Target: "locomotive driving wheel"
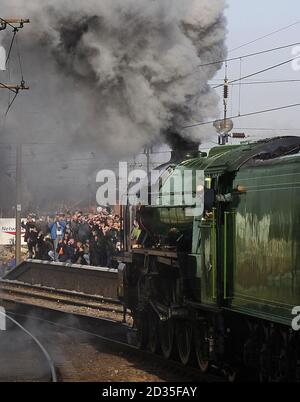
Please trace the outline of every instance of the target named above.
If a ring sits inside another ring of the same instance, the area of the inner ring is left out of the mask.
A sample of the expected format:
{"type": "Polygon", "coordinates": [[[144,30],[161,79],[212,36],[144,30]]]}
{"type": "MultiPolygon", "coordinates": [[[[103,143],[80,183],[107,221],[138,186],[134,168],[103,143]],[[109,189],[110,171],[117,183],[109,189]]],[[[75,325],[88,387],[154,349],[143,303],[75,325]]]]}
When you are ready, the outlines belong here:
{"type": "Polygon", "coordinates": [[[202,373],[208,372],[207,371],[209,367],[209,347],[207,337],[208,339],[205,323],[201,323],[201,324],[195,326],[194,329],[194,338],[195,354],[198,365],[202,373]]]}
{"type": "Polygon", "coordinates": [[[193,327],[191,323],[187,321],[179,321],[176,326],[176,338],[177,346],[179,357],[182,363],[182,364],[186,365],[189,363],[192,353],[193,331],[193,327]]]}
{"type": "Polygon", "coordinates": [[[168,319],[170,320],[165,321],[161,321],[160,320],[159,325],[160,343],[163,356],[167,359],[170,359],[173,353],[174,347],[174,340],[175,328],[173,320],[168,319]]]}
{"type": "Polygon", "coordinates": [[[148,338],[148,327],[147,318],[146,314],[139,314],[135,320],[135,325],[137,332],[136,344],[139,349],[143,349],[147,346],[148,338]]]}
{"type": "Polygon", "coordinates": [[[158,352],[160,347],[159,334],[159,326],[158,319],[156,315],[152,313],[149,313],[148,320],[149,324],[148,325],[148,343],[149,349],[152,353],[156,353],[158,352]]]}

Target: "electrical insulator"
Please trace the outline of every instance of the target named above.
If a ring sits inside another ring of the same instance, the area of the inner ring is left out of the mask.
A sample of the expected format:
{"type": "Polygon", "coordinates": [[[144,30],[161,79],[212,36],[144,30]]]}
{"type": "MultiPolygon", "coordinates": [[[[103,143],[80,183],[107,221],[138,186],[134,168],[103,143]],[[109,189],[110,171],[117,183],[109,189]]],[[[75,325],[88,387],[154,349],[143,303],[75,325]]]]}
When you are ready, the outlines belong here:
{"type": "Polygon", "coordinates": [[[229,96],[229,91],[228,80],[225,80],[224,87],[224,100],[227,100],[229,96]]]}
{"type": "Polygon", "coordinates": [[[246,134],[244,133],[232,133],[231,136],[231,138],[238,139],[244,139],[246,138],[246,134]]]}

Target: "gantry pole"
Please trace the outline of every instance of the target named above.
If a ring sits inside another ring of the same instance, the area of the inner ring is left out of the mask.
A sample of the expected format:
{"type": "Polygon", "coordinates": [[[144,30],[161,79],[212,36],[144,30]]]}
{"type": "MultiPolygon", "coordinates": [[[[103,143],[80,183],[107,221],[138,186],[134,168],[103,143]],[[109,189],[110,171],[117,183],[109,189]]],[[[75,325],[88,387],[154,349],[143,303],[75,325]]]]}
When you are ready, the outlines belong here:
{"type": "Polygon", "coordinates": [[[16,226],[15,249],[15,253],[16,265],[21,264],[21,233],[22,229],[21,225],[22,213],[22,144],[18,143],[16,147],[16,208],[15,212],[16,220],[16,226]]]}
{"type": "MultiPolygon", "coordinates": [[[[15,247],[15,257],[17,265],[21,263],[21,225],[22,203],[22,145],[20,141],[16,144],[16,199],[15,212],[16,224],[15,247]]],[[[0,31],[6,29],[9,25],[13,30],[15,35],[18,31],[18,30],[24,27],[24,23],[25,24],[31,23],[29,19],[12,18],[4,19],[0,17],[0,31]]],[[[16,97],[21,90],[27,90],[30,88],[25,85],[23,78],[20,84],[0,83],[0,89],[8,90],[15,93],[16,97]]]]}

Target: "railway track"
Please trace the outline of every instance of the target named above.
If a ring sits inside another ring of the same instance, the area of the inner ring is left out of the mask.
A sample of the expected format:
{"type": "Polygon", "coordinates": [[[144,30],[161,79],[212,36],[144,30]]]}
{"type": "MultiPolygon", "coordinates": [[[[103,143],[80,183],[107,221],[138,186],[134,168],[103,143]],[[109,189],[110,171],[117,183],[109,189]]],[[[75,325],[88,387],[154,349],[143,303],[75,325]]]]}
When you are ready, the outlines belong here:
{"type": "Polygon", "coordinates": [[[220,375],[212,370],[209,374],[203,375],[200,370],[193,367],[185,367],[175,360],[165,360],[161,355],[154,355],[147,351],[139,349],[128,341],[128,326],[111,320],[89,318],[56,311],[48,311],[44,309],[21,305],[17,310],[15,308],[8,311],[9,315],[20,322],[43,343],[49,352],[57,370],[59,381],[142,381],[151,382],[155,381],[178,382],[216,382],[225,381],[220,375]],[[93,362],[85,363],[89,356],[93,356],[93,362]],[[89,364],[92,364],[93,369],[88,371],[89,364]],[[104,368],[102,361],[108,362],[104,368]],[[65,359],[60,358],[65,355],[65,359]]]}
{"type": "Polygon", "coordinates": [[[105,311],[117,311],[123,314],[123,307],[119,300],[115,299],[98,296],[88,295],[81,293],[64,290],[55,289],[38,285],[32,285],[20,282],[15,282],[0,280],[0,289],[11,294],[29,296],[35,296],[38,298],[51,301],[55,301],[59,300],[66,304],[88,307],[92,309],[101,309],[105,311]]]}
{"type": "Polygon", "coordinates": [[[84,310],[86,315],[90,315],[96,317],[106,317],[126,322],[126,314],[129,321],[130,319],[123,306],[119,300],[111,298],[94,295],[88,295],[73,291],[55,289],[45,286],[28,284],[17,281],[0,280],[0,298],[7,300],[17,301],[26,303],[30,305],[40,305],[54,309],[65,310],[71,313],[70,309],[78,310],[78,312],[84,310]]]}
{"type": "MultiPolygon", "coordinates": [[[[26,261],[9,274],[7,278],[0,280],[0,297],[11,313],[27,319],[26,324],[28,324],[28,319],[47,325],[47,331],[60,328],[60,337],[65,330],[72,331],[75,339],[78,334],[92,337],[92,345],[96,340],[105,344],[108,349],[126,355],[129,360],[133,359],[137,362],[146,362],[151,365],[150,372],[155,373],[157,372],[168,381],[194,381],[199,382],[224,381],[221,370],[217,367],[211,366],[208,374],[203,374],[199,369],[192,366],[184,366],[176,360],[167,360],[158,354],[154,354],[136,347],[136,332],[131,328],[133,323],[130,315],[126,313],[121,303],[117,298],[117,277],[115,271],[108,269],[94,269],[78,267],[71,268],[61,264],[47,264],[37,261],[26,261]],[[98,294],[93,295],[84,293],[87,289],[91,288],[92,279],[91,275],[95,275],[96,286],[98,294]],[[63,289],[57,288],[57,284],[64,285],[63,289]],[[66,325],[65,320],[71,321],[71,325],[66,325]],[[45,320],[45,313],[49,318],[45,320]]],[[[75,379],[76,372],[73,377],[66,374],[66,377],[62,376],[62,380],[75,379]]],[[[81,346],[72,353],[80,353],[81,346]]],[[[117,381],[124,381],[124,378],[118,378],[117,381]]],[[[83,342],[84,349],[87,344],[83,342]]],[[[84,380],[89,380],[88,375],[84,380]]],[[[45,341],[49,342],[47,336],[45,341]]]]}

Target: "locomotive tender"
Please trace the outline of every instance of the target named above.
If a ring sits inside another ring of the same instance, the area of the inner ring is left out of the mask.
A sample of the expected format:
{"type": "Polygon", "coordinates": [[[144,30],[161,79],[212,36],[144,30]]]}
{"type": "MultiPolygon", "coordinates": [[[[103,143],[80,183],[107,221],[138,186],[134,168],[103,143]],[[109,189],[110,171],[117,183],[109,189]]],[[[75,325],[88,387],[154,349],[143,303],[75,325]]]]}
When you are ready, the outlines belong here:
{"type": "Polygon", "coordinates": [[[281,137],[235,146],[221,146],[213,149],[207,154],[190,155],[183,161],[170,164],[162,176],[156,206],[124,207],[124,253],[120,270],[120,297],[133,314],[139,347],[149,348],[153,352],[160,350],[167,359],[176,353],[184,365],[194,359],[204,373],[211,364],[222,365],[230,378],[234,380],[238,367],[247,367],[262,380],[299,380],[300,364],[300,337],[298,332],[292,329],[293,308],[300,305],[300,137],[281,137]],[[160,205],[167,184],[178,169],[204,170],[205,176],[205,190],[203,214],[191,216],[185,212],[190,206],[172,204],[160,205]],[[131,233],[133,220],[138,220],[141,231],[137,245],[132,246],[131,233]]]}

